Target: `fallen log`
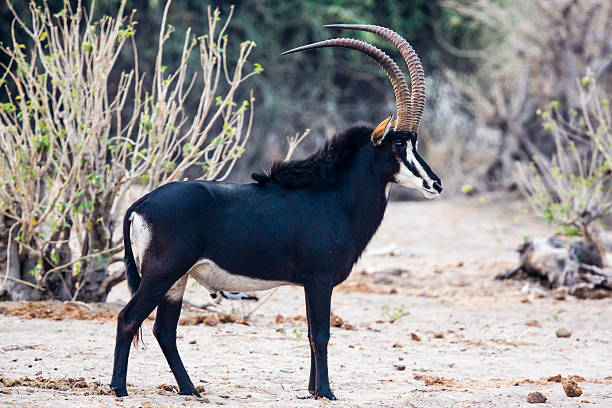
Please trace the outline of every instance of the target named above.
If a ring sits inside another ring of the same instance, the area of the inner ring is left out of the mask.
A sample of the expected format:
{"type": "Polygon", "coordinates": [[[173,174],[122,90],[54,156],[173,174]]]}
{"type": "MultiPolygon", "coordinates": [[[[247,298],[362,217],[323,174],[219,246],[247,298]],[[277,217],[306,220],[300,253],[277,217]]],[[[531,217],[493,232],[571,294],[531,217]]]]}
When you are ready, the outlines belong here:
{"type": "Polygon", "coordinates": [[[563,240],[556,236],[548,238],[535,238],[524,243],[517,250],[519,254],[519,264],[516,268],[496,277],[496,279],[517,279],[534,278],[549,288],[568,287],[568,294],[581,298],[597,299],[612,296],[612,268],[602,267],[602,259],[596,247],[586,245],[581,241],[572,242],[563,240]]]}

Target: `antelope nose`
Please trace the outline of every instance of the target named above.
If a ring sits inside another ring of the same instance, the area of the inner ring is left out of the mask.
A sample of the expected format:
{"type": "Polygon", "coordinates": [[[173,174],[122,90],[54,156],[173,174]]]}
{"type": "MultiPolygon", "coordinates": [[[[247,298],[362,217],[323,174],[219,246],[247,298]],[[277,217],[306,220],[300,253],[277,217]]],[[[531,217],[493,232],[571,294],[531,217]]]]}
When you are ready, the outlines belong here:
{"type": "Polygon", "coordinates": [[[441,193],[443,188],[442,189],[442,185],[438,182],[436,180],[433,184],[433,188],[439,193],[441,193]]]}

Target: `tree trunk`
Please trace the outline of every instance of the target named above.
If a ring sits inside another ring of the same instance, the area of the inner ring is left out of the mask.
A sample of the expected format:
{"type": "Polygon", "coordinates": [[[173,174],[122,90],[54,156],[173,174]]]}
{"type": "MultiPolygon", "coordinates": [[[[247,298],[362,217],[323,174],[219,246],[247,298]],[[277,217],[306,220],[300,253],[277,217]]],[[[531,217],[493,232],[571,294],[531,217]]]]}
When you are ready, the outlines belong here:
{"type": "MultiPolygon", "coordinates": [[[[62,241],[59,247],[53,246],[49,246],[45,251],[45,260],[43,260],[43,270],[46,272],[58,266],[64,265],[70,262],[72,254],[68,242],[71,233],[72,221],[70,217],[67,217],[65,226],[56,232],[51,237],[51,241],[62,241]],[[55,262],[52,265],[48,260],[55,262]]],[[[71,266],[65,269],[50,273],[44,283],[47,294],[55,299],[66,300],[72,300],[73,295],[75,290],[74,285],[75,284],[71,266]]]]}
{"type": "Polygon", "coordinates": [[[108,255],[95,256],[95,254],[110,248],[111,242],[111,235],[107,225],[110,220],[110,208],[102,204],[102,197],[98,196],[94,202],[94,208],[91,219],[87,227],[87,248],[84,248],[84,255],[94,255],[87,259],[83,266],[84,275],[80,283],[77,299],[87,302],[96,302],[103,301],[107,294],[99,290],[105,280],[107,271],[108,263],[106,259],[110,256],[108,255]]]}
{"type": "Polygon", "coordinates": [[[0,215],[0,264],[2,267],[0,274],[0,299],[5,300],[41,300],[41,292],[24,282],[28,282],[32,284],[36,283],[29,271],[33,270],[36,264],[36,259],[29,258],[25,251],[19,253],[19,246],[16,241],[16,237],[19,231],[17,227],[13,228],[12,233],[10,228],[14,225],[15,221],[4,216],[0,215]]]}

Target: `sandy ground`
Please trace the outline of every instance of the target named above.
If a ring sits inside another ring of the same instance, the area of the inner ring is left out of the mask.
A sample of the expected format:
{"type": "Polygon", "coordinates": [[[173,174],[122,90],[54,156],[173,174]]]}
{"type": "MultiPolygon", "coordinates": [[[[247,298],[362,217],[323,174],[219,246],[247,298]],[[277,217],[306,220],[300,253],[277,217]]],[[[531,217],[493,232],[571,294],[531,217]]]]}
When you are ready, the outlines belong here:
{"type": "MultiPolygon", "coordinates": [[[[373,406],[396,407],[508,407],[531,406],[525,402],[529,392],[538,391],[548,397],[548,407],[612,407],[612,320],[610,316],[612,300],[556,300],[552,294],[521,282],[497,282],[491,278],[516,263],[515,249],[525,236],[547,236],[551,229],[522,211],[524,205],[507,196],[490,196],[485,200],[474,198],[391,204],[382,226],[352,275],[333,295],[333,312],[354,328],[333,328],[329,351],[330,378],[338,402],[297,399],[306,394],[309,357],[305,322],[298,318],[276,323],[278,313],[287,318],[304,315],[303,290],[293,287],[280,287],[264,304],[226,301],[220,304],[224,311],[240,315],[260,306],[249,319],[250,324],[186,325],[179,328],[179,350],[194,383],[205,388],[204,398],[184,397],[156,387],[175,382],[151,332],[152,321],[144,322],[146,349],[132,349],[128,377],[130,397],[118,399],[104,393],[111,374],[115,323],[104,314],[89,320],[30,319],[0,314],[0,374],[4,381],[41,376],[40,383],[83,377],[87,384],[47,390],[40,385],[4,387],[0,384],[0,407],[27,407],[99,406],[104,407],[172,407],[222,405],[232,407],[315,407],[322,406],[345,407],[373,406]],[[546,380],[557,373],[563,376],[580,375],[581,397],[567,398],[560,383],[546,380]],[[563,327],[573,332],[569,338],[556,338],[555,331],[563,327]]],[[[196,304],[211,300],[201,288],[190,286],[187,298],[196,304]]],[[[120,287],[112,294],[115,300],[125,299],[125,288],[120,287]]],[[[15,304],[0,304],[6,311],[15,304]]]]}

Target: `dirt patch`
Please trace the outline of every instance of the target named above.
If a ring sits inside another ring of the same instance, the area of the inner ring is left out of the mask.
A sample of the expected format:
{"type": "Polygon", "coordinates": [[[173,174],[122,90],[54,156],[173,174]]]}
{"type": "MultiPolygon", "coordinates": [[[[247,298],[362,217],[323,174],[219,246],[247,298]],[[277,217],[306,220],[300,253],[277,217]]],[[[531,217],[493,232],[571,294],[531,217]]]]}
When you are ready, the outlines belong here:
{"type": "Polygon", "coordinates": [[[534,327],[538,327],[540,328],[542,327],[540,323],[536,320],[530,320],[525,323],[526,326],[534,327]]]}
{"type": "Polygon", "coordinates": [[[206,314],[202,313],[198,313],[194,315],[185,316],[179,320],[179,325],[185,326],[188,325],[196,325],[203,324],[209,326],[217,326],[218,324],[231,323],[236,323],[246,325],[251,325],[248,321],[244,319],[230,314],[218,313],[210,313],[206,314]]]}
{"type": "Polygon", "coordinates": [[[284,316],[280,314],[277,314],[275,318],[275,323],[277,324],[288,323],[307,322],[307,320],[306,316],[301,315],[289,316],[284,316]]]}
{"type": "Polygon", "coordinates": [[[457,385],[457,384],[454,380],[448,379],[444,377],[427,375],[415,373],[412,377],[417,380],[421,380],[428,386],[449,386],[453,387],[457,385]]]}
{"type": "Polygon", "coordinates": [[[85,395],[111,395],[112,392],[108,386],[97,381],[87,383],[83,377],[75,378],[46,378],[39,376],[34,378],[22,377],[13,379],[2,376],[0,379],[0,383],[6,387],[29,387],[43,389],[48,389],[60,391],[76,391],[85,395]]]}
{"type": "MultiPolygon", "coordinates": [[[[288,316],[284,316],[278,313],[275,318],[275,324],[292,323],[300,323],[307,322],[307,318],[302,315],[288,316]]],[[[340,316],[331,313],[330,320],[330,326],[333,327],[342,328],[346,330],[354,330],[354,326],[349,323],[344,321],[340,316]]]]}
{"type": "MultiPolygon", "coordinates": [[[[164,392],[175,393],[176,395],[179,391],[179,387],[173,384],[161,384],[156,387],[156,390],[157,388],[159,394],[164,394],[164,392]]],[[[205,387],[201,385],[199,385],[195,387],[197,391],[201,394],[205,394],[206,392],[205,387]]]]}
{"type": "Polygon", "coordinates": [[[2,313],[24,319],[39,319],[62,320],[103,320],[101,321],[115,320],[117,313],[114,311],[94,305],[88,305],[70,302],[66,303],[54,302],[26,302],[18,304],[16,307],[8,308],[3,308],[2,313]]]}
{"type": "MultiPolygon", "coordinates": [[[[351,293],[381,294],[389,294],[390,290],[387,288],[376,287],[365,282],[350,283],[346,282],[337,286],[334,290],[339,291],[351,293]]],[[[393,293],[397,293],[396,289],[393,293]]]]}

